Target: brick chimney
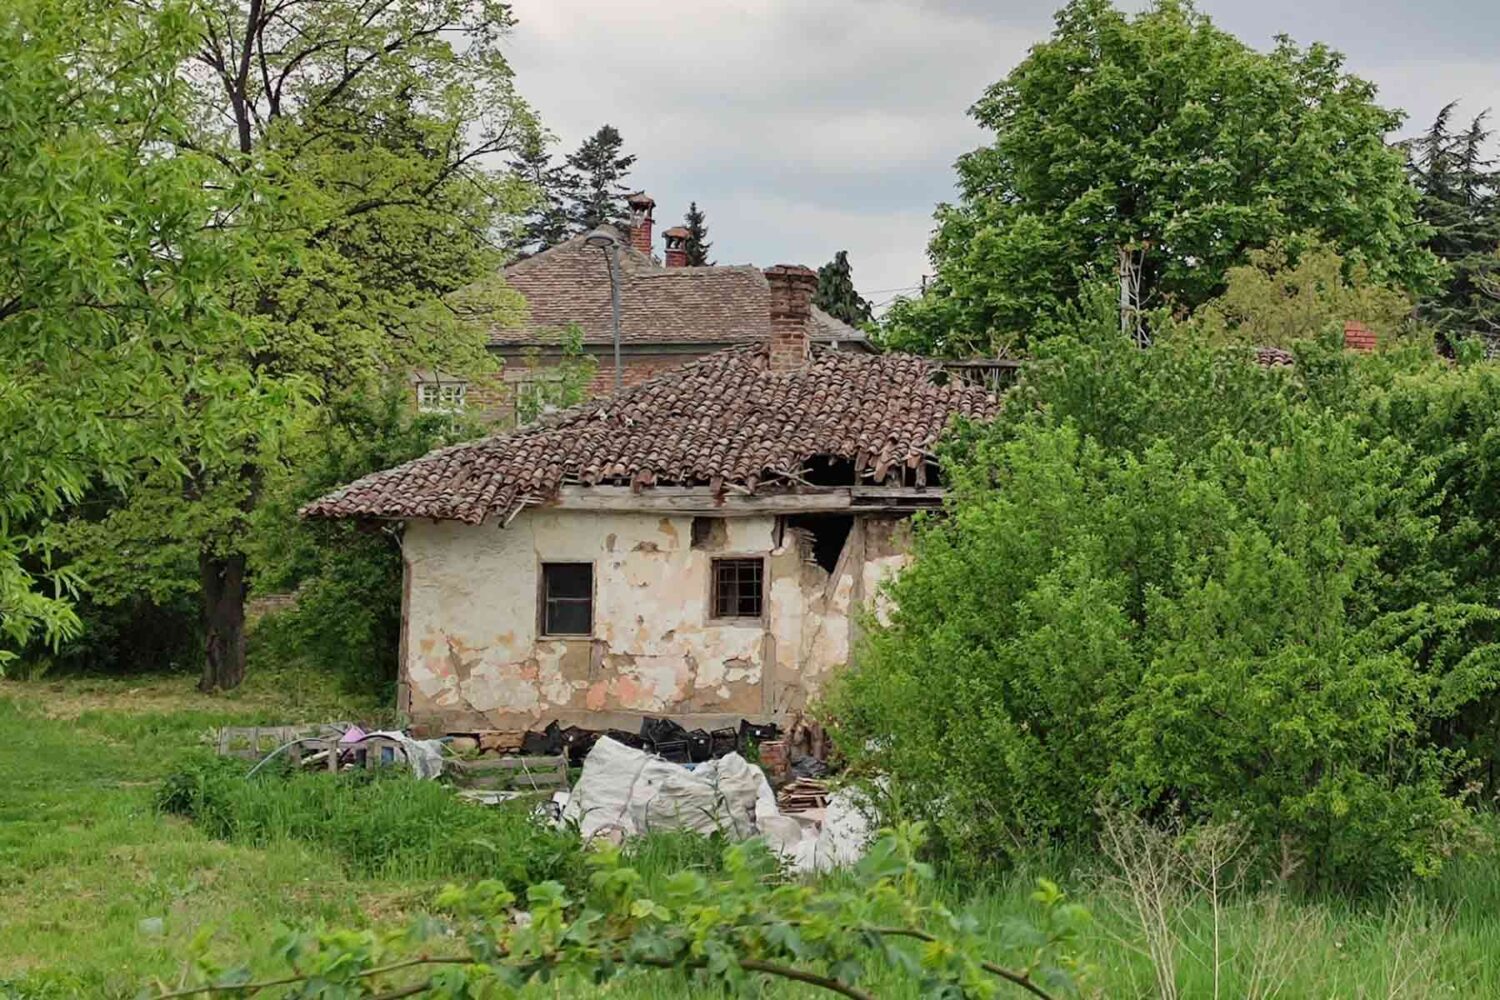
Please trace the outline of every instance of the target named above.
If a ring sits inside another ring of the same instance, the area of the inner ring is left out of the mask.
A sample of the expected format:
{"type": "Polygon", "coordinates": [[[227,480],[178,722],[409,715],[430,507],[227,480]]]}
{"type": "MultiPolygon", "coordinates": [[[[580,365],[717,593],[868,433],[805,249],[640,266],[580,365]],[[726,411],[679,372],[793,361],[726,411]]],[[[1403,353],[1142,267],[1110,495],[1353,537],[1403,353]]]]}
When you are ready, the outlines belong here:
{"type": "Polygon", "coordinates": [[[1377,346],[1377,339],[1375,333],[1367,328],[1364,324],[1357,321],[1346,321],[1344,328],[1344,347],[1364,353],[1374,352],[1377,346]]]}
{"type": "Polygon", "coordinates": [[[808,360],[810,353],[811,304],[817,281],[817,274],[805,266],[781,264],[768,268],[765,272],[770,288],[770,371],[784,371],[796,369],[808,360]]]}
{"type": "Polygon", "coordinates": [[[628,197],[627,201],[630,211],[630,243],[633,248],[648,255],[652,253],[653,233],[653,211],[655,203],[651,197],[643,192],[636,192],[628,197]]]}
{"type": "Polygon", "coordinates": [[[690,234],[689,230],[681,226],[676,226],[664,231],[663,235],[665,243],[665,266],[670,268],[687,266],[687,254],[685,246],[686,241],[690,234]]]}

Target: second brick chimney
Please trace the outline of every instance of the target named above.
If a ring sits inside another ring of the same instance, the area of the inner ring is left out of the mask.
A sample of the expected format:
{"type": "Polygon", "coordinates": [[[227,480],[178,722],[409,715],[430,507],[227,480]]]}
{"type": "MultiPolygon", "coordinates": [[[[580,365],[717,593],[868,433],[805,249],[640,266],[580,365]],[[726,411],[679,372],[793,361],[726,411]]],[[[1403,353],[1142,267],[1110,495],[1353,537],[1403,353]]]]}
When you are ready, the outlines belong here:
{"type": "Polygon", "coordinates": [[[810,334],[812,298],[817,284],[817,274],[805,266],[780,264],[766,269],[765,274],[770,287],[770,371],[785,371],[795,369],[805,364],[810,355],[810,334]]]}
{"type": "Polygon", "coordinates": [[[1346,321],[1344,329],[1344,346],[1349,349],[1365,353],[1373,352],[1377,346],[1376,334],[1363,324],[1357,321],[1346,321]]]}
{"type": "Polygon", "coordinates": [[[665,246],[665,266],[670,268],[683,267],[687,266],[686,241],[691,234],[685,227],[676,226],[663,231],[665,246]]]}
{"type": "Polygon", "coordinates": [[[627,201],[630,211],[630,243],[633,248],[649,256],[652,252],[653,234],[653,211],[655,203],[651,197],[643,192],[636,192],[628,197],[627,201]]]}

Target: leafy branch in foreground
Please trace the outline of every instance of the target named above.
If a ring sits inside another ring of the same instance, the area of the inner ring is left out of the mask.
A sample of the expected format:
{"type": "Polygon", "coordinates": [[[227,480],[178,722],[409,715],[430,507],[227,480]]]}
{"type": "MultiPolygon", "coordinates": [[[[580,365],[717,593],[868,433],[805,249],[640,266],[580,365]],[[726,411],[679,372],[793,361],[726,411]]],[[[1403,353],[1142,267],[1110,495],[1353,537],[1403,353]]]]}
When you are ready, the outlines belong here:
{"type": "Polygon", "coordinates": [[[208,936],[200,937],[195,981],[142,994],[158,998],[201,996],[248,997],[266,994],[301,998],[491,997],[556,977],[601,983],[631,970],[683,970],[734,993],[753,994],[767,977],[797,982],[850,998],[873,998],[871,979],[915,982],[925,995],[989,998],[1005,990],[1045,998],[1079,995],[1085,972],[1075,944],[1090,915],[1047,881],[1032,896],[1039,909],[1036,922],[1018,921],[1001,928],[1000,947],[1015,963],[1005,966],[984,957],[995,942],[976,921],[923,897],[933,872],[916,858],[924,836],[919,823],[884,832],[842,889],[781,880],[775,857],[758,840],[732,845],[725,852],[723,874],[712,879],[692,870],[679,872],[654,891],[615,847],[604,847],[592,855],[590,884],[575,899],[561,883],[545,882],[529,887],[523,904],[498,881],[444,889],[437,902],[444,916],[419,918],[404,932],[332,930],[288,933],[275,947],[274,961],[284,968],[254,981],[249,966],[221,969],[202,957],[208,936]]]}

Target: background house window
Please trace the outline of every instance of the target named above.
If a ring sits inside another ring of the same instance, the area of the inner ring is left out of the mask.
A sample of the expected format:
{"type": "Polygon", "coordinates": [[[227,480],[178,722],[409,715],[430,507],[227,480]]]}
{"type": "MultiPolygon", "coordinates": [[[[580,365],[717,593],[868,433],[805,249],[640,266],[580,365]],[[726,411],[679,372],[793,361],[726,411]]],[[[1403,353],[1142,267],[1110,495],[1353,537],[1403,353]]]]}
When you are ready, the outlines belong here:
{"type": "Polygon", "coordinates": [[[592,634],[593,566],[589,563],[543,563],[542,568],[542,634],[557,636],[586,636],[592,634]]]}
{"type": "Polygon", "coordinates": [[[515,421],[518,426],[528,424],[534,421],[554,405],[551,396],[555,394],[555,379],[533,374],[529,376],[511,380],[511,386],[515,421]]]}
{"type": "Polygon", "coordinates": [[[422,412],[458,412],[464,408],[467,384],[452,382],[420,382],[418,386],[418,409],[422,412]]]}
{"type": "Polygon", "coordinates": [[[763,613],[763,558],[727,558],[713,560],[713,573],[711,603],[714,617],[722,619],[745,618],[761,618],[763,613]]]}

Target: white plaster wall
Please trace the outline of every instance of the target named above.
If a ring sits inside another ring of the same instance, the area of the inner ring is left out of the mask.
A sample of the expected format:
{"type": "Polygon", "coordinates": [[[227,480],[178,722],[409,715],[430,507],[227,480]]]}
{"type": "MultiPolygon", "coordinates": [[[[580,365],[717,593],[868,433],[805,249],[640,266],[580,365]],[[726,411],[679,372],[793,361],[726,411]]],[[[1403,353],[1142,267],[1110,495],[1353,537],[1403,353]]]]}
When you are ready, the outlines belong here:
{"type": "Polygon", "coordinates": [[[863,521],[857,521],[840,566],[832,577],[804,559],[792,532],[774,549],[775,517],[725,518],[726,538],[713,550],[691,548],[692,517],[543,509],[523,512],[507,526],[409,522],[402,543],[409,570],[405,675],[411,716],[447,729],[527,727],[556,718],[578,721],[611,713],[666,714],[682,718],[720,714],[758,717],[801,708],[828,670],[847,661],[852,630],[850,613],[862,590],[881,576],[894,556],[882,551],[875,567],[865,562],[863,521]],[[594,636],[559,640],[538,635],[538,570],[543,561],[581,561],[594,563],[594,636]],[[766,621],[726,624],[708,620],[711,559],[731,555],[766,555],[770,584],[766,621]]]}

